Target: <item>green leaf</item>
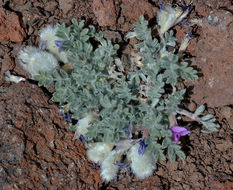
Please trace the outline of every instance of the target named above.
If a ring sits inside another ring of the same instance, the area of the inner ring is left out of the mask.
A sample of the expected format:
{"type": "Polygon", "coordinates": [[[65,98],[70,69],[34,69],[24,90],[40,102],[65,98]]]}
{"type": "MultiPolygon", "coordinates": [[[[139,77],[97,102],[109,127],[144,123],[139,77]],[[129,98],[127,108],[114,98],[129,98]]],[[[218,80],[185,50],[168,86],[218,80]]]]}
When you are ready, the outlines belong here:
{"type": "Polygon", "coordinates": [[[202,105],[198,107],[194,113],[194,114],[198,116],[202,114],[204,112],[205,108],[205,107],[206,106],[202,105]]]}
{"type": "Polygon", "coordinates": [[[174,162],[176,159],[175,150],[173,146],[171,145],[169,146],[168,147],[168,155],[171,162],[174,162]]]}
{"type": "Polygon", "coordinates": [[[151,29],[148,28],[148,21],[145,20],[143,16],[140,16],[140,23],[135,23],[134,26],[135,26],[134,31],[136,34],[136,38],[140,40],[142,40],[146,39],[151,38],[151,29]]]}
{"type": "Polygon", "coordinates": [[[162,147],[163,149],[167,148],[170,143],[171,145],[172,140],[171,142],[171,138],[167,137],[165,138],[164,139],[162,143],[162,147]]]}
{"type": "Polygon", "coordinates": [[[183,98],[183,96],[185,93],[185,89],[179,91],[177,91],[172,94],[173,95],[168,95],[168,99],[165,99],[165,103],[167,108],[167,111],[168,115],[169,115],[174,112],[178,109],[178,105],[179,105],[183,98]]]}
{"type": "Polygon", "coordinates": [[[180,64],[180,68],[178,70],[179,76],[183,78],[184,79],[189,79],[193,81],[194,80],[198,79],[197,71],[192,68],[193,67],[188,67],[188,63],[186,62],[181,62],[180,64]]]}
{"type": "Polygon", "coordinates": [[[66,102],[67,100],[67,88],[58,88],[60,89],[56,89],[56,91],[53,95],[52,100],[55,102],[59,102],[61,104],[66,102]]]}
{"type": "Polygon", "coordinates": [[[69,128],[69,130],[75,132],[77,128],[77,126],[75,125],[70,125],[69,128]]]}
{"type": "Polygon", "coordinates": [[[152,101],[151,106],[154,107],[157,105],[161,97],[164,92],[164,87],[165,83],[163,82],[162,81],[162,77],[160,74],[157,78],[157,82],[152,86],[150,86],[148,91],[146,91],[146,96],[150,99],[148,100],[152,101]]]}
{"type": "Polygon", "coordinates": [[[212,119],[214,116],[211,114],[207,114],[207,115],[202,117],[201,120],[206,121],[212,119]]]}
{"type": "Polygon", "coordinates": [[[178,77],[179,77],[178,73],[178,69],[179,67],[177,63],[178,61],[178,56],[170,54],[169,55],[162,57],[161,61],[162,65],[161,65],[165,70],[164,74],[163,75],[163,76],[166,80],[167,85],[168,84],[172,84],[170,85],[175,86],[177,82],[178,77]]]}
{"type": "Polygon", "coordinates": [[[218,131],[218,130],[220,127],[220,125],[212,122],[210,121],[205,121],[201,120],[200,122],[204,125],[207,130],[202,130],[203,133],[210,133],[218,131]]]}
{"type": "Polygon", "coordinates": [[[104,97],[100,99],[100,103],[103,107],[108,108],[112,107],[112,105],[108,97],[106,96],[104,96],[104,97]]]}
{"type": "Polygon", "coordinates": [[[174,33],[172,29],[170,32],[165,32],[164,39],[163,38],[164,42],[163,43],[170,46],[175,47],[176,45],[176,41],[178,40],[174,37],[174,33]]]}
{"type": "Polygon", "coordinates": [[[46,72],[39,72],[39,74],[34,76],[33,79],[37,81],[38,81],[38,85],[39,87],[42,86],[47,87],[51,86],[53,82],[53,78],[52,75],[46,72]]]}
{"type": "Polygon", "coordinates": [[[60,69],[60,73],[62,78],[68,78],[69,77],[66,71],[62,69],[60,69]]]}
{"type": "Polygon", "coordinates": [[[56,34],[56,36],[64,40],[69,40],[70,30],[69,26],[67,29],[63,23],[63,25],[59,25],[58,23],[57,27],[58,25],[58,30],[56,34]]]}
{"type": "Polygon", "coordinates": [[[186,157],[183,151],[179,150],[175,150],[177,151],[175,152],[178,157],[182,160],[185,160],[186,157]]]}

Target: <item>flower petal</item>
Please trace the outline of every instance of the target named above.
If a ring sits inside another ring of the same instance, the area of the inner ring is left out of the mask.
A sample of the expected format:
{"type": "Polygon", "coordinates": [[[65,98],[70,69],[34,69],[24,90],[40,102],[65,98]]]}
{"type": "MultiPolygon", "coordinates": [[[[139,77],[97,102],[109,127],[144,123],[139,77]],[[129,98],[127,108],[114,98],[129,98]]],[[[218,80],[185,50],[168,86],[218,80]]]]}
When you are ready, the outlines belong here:
{"type": "Polygon", "coordinates": [[[173,126],[171,129],[174,137],[174,141],[178,142],[179,141],[181,136],[184,136],[190,133],[192,133],[186,129],[186,128],[178,126],[173,126]]]}
{"type": "Polygon", "coordinates": [[[141,140],[140,145],[138,151],[139,156],[140,155],[143,155],[145,151],[146,147],[146,145],[143,140],[142,142],[141,140]]]}
{"type": "Polygon", "coordinates": [[[187,131],[187,129],[183,127],[178,126],[174,126],[171,128],[172,132],[181,133],[179,132],[187,131]]]}
{"type": "Polygon", "coordinates": [[[174,135],[174,139],[176,143],[177,142],[180,140],[180,135],[181,134],[177,133],[172,134],[174,135]]]}
{"type": "Polygon", "coordinates": [[[180,136],[184,136],[191,133],[191,132],[187,130],[188,131],[184,131],[178,134],[182,135],[180,136]]]}

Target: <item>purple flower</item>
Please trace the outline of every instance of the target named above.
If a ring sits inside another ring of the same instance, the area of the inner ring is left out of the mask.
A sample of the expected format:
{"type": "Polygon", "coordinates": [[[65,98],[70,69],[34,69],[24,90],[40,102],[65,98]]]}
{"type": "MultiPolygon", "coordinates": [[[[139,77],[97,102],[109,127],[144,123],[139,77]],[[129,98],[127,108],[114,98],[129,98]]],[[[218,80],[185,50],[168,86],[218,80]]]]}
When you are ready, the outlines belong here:
{"type": "Polygon", "coordinates": [[[191,29],[188,29],[186,36],[187,39],[190,40],[195,38],[192,34],[192,33],[191,29]]]}
{"type": "Polygon", "coordinates": [[[160,9],[164,9],[164,8],[163,4],[161,0],[159,0],[159,3],[160,9]]]}
{"type": "Polygon", "coordinates": [[[92,167],[90,168],[95,169],[98,167],[100,167],[100,165],[98,163],[94,163],[92,167]]]}
{"type": "Polygon", "coordinates": [[[39,49],[41,50],[45,50],[47,41],[42,41],[39,45],[39,49]]]}
{"type": "Polygon", "coordinates": [[[114,176],[113,183],[113,184],[117,184],[116,183],[118,179],[117,175],[115,178],[114,176]]]}
{"type": "Polygon", "coordinates": [[[189,12],[191,12],[193,8],[194,7],[189,5],[188,7],[184,2],[181,2],[183,11],[185,11],[187,8],[189,12]]]}
{"type": "Polygon", "coordinates": [[[186,129],[186,128],[178,126],[173,126],[171,129],[172,132],[174,137],[174,141],[177,142],[179,141],[181,136],[184,136],[190,133],[192,133],[186,129]]]}
{"type": "Polygon", "coordinates": [[[84,137],[81,133],[80,137],[83,144],[85,145],[86,142],[84,137]]]}
{"type": "Polygon", "coordinates": [[[5,77],[9,78],[10,76],[10,71],[9,70],[4,73],[5,77]]]}
{"type": "Polygon", "coordinates": [[[64,117],[62,119],[66,121],[70,121],[71,118],[70,117],[69,113],[65,113],[60,115],[64,117]]]}
{"type": "Polygon", "coordinates": [[[190,21],[189,20],[185,21],[185,22],[181,24],[182,27],[190,25],[190,21]]]}
{"type": "Polygon", "coordinates": [[[146,145],[143,140],[142,142],[141,140],[140,145],[138,151],[139,156],[140,155],[143,155],[145,151],[146,147],[146,145]]]}
{"type": "Polygon", "coordinates": [[[122,163],[118,161],[117,160],[114,164],[114,165],[119,166],[120,169],[125,168],[129,166],[129,163],[122,163]]]}
{"type": "Polygon", "coordinates": [[[68,43],[66,42],[68,41],[63,41],[55,40],[54,42],[57,47],[59,48],[59,52],[61,52],[63,49],[63,45],[68,43]]]}
{"type": "Polygon", "coordinates": [[[193,6],[189,6],[188,9],[189,12],[191,12],[193,8],[193,6]]]}

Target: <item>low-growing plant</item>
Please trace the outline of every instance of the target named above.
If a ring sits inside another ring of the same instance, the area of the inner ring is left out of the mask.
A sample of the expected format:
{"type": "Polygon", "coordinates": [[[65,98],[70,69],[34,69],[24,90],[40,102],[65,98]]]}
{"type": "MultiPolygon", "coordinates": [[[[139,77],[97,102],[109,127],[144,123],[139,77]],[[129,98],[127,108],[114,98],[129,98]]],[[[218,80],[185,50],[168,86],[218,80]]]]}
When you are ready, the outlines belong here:
{"type": "Polygon", "coordinates": [[[159,38],[152,37],[151,30],[148,26],[148,22],[141,15],[139,23],[135,23],[134,31],[127,33],[126,38],[136,37],[139,42],[135,47],[135,52],[128,67],[118,56],[119,45],[113,45],[109,40],[105,40],[102,32],[97,32],[93,26],[84,27],[84,21],[77,22],[74,18],[70,27],[58,24],[53,29],[50,25],[40,33],[41,42],[39,51],[43,52],[47,50],[51,55],[51,60],[56,59],[61,62],[58,66],[55,61],[41,60],[43,56],[34,60],[34,47],[32,52],[28,52],[30,48],[21,49],[19,57],[24,68],[31,73],[32,79],[38,81],[39,86],[48,87],[55,83],[55,91],[51,99],[62,107],[64,119],[70,121],[70,130],[75,132],[74,139],[81,138],[86,145],[88,158],[101,166],[101,175],[106,182],[116,178],[119,169],[130,167],[138,178],[143,179],[153,174],[158,159],[166,160],[166,154],[171,161],[175,161],[177,156],[184,161],[185,156],[179,143],[180,137],[190,133],[187,127],[178,126],[176,118],[177,114],[184,115],[204,125],[206,133],[217,131],[219,125],[215,123],[215,117],[210,114],[203,116],[204,106],[202,105],[193,113],[180,109],[186,90],[177,87],[180,80],[194,80],[198,78],[196,71],[184,60],[182,55],[192,38],[190,34],[185,37],[178,49],[173,30],[168,30],[181,21],[191,10],[190,6],[173,8],[170,4],[165,6],[161,4],[161,8],[157,16],[159,38]],[[34,70],[32,65],[37,66],[34,70]]]}

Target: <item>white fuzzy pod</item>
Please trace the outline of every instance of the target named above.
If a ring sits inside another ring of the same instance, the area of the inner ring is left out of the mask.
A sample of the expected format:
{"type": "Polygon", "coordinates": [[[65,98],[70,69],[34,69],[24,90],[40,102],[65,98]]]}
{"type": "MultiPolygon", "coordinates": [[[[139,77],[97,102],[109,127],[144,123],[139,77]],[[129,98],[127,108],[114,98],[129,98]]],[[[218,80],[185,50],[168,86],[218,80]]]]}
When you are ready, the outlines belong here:
{"type": "Polygon", "coordinates": [[[131,163],[131,169],[132,169],[134,174],[135,174],[137,178],[141,179],[141,180],[146,178],[152,175],[156,167],[155,166],[155,161],[150,153],[145,151],[146,152],[142,155],[139,155],[138,152],[139,144],[136,144],[130,149],[128,157],[130,158],[132,162],[131,163]]]}
{"type": "Polygon", "coordinates": [[[89,159],[90,160],[96,163],[102,163],[103,161],[110,153],[112,151],[113,145],[112,143],[108,143],[98,142],[99,143],[94,143],[87,151],[87,155],[89,159]]]}
{"type": "Polygon", "coordinates": [[[166,32],[171,26],[172,28],[172,26],[176,20],[177,19],[175,15],[176,13],[175,9],[170,6],[172,5],[166,5],[164,8],[159,10],[157,14],[157,20],[158,24],[160,27],[160,33],[162,34],[166,32]]]}
{"type": "Polygon", "coordinates": [[[114,179],[117,175],[119,168],[120,167],[113,164],[117,161],[116,160],[117,155],[116,151],[112,151],[103,161],[101,164],[101,175],[103,180],[107,182],[108,182],[114,179]]]}
{"type": "Polygon", "coordinates": [[[25,78],[13,75],[11,75],[10,71],[8,71],[4,73],[5,77],[5,80],[9,82],[19,83],[21,81],[26,81],[26,79],[25,78]]]}
{"type": "Polygon", "coordinates": [[[62,63],[67,63],[67,53],[63,51],[59,52],[59,47],[55,45],[55,40],[62,41],[62,39],[56,36],[56,33],[58,29],[55,25],[55,27],[53,27],[49,25],[48,26],[42,29],[40,35],[40,43],[45,43],[45,48],[57,58],[58,60],[64,62],[62,63]]]}
{"type": "Polygon", "coordinates": [[[190,42],[190,38],[191,39],[187,34],[182,41],[179,49],[178,52],[184,52],[187,48],[190,42]]]}
{"type": "Polygon", "coordinates": [[[31,46],[26,46],[25,48],[21,49],[19,54],[18,58],[20,61],[20,63],[25,70],[31,74],[32,78],[40,72],[38,71],[43,71],[50,72],[54,70],[58,65],[58,61],[57,60],[52,54],[43,51],[38,48],[31,46]]]}
{"type": "Polygon", "coordinates": [[[88,131],[88,129],[94,117],[95,116],[91,113],[89,114],[83,118],[79,120],[77,124],[75,125],[77,125],[76,130],[74,135],[73,140],[77,139],[81,136],[79,135],[83,135],[85,138],[85,135],[88,131]]]}
{"type": "Polygon", "coordinates": [[[182,8],[178,7],[173,8],[170,4],[168,4],[158,11],[157,16],[157,20],[158,24],[160,27],[159,31],[160,35],[162,35],[169,29],[180,22],[181,20],[187,16],[189,12],[187,8],[184,12],[183,12],[182,8]]]}

